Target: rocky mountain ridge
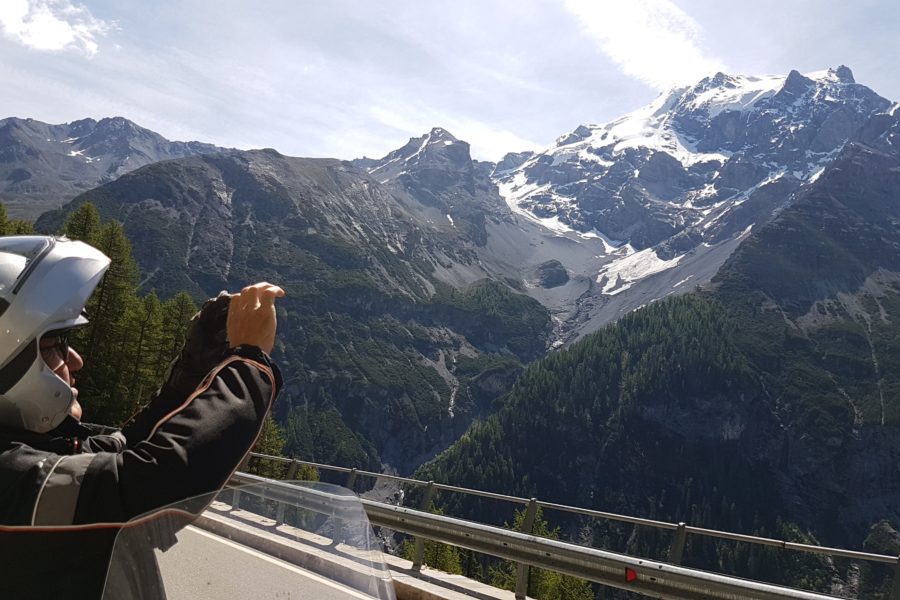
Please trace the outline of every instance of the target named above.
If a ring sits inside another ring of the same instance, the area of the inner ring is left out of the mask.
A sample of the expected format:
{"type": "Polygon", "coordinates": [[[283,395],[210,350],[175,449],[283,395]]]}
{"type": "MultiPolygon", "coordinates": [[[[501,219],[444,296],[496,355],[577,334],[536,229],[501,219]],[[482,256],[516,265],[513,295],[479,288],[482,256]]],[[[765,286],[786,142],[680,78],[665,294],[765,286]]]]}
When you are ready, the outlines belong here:
{"type": "Polygon", "coordinates": [[[46,210],[57,208],[80,193],[142,166],[163,160],[222,151],[214,145],[197,142],[173,142],[122,117],[105,118],[98,121],[88,118],[64,124],[48,124],[32,119],[0,118],[0,198],[12,216],[33,219],[46,210]]]}
{"type": "MultiPolygon", "coordinates": [[[[556,344],[566,344],[647,303],[691,289],[708,281],[752,228],[762,224],[790,202],[795,192],[816,178],[851,134],[873,114],[889,109],[889,102],[857,82],[844,66],[806,75],[793,71],[784,77],[747,77],[718,74],[662,95],[648,106],[604,125],[580,126],[541,152],[512,153],[496,164],[471,160],[469,145],[439,126],[379,159],[351,161],[412,210],[431,241],[442,246],[431,261],[437,278],[452,285],[467,285],[484,278],[510,281],[546,306],[554,316],[556,344]]],[[[0,194],[13,214],[36,210],[35,198],[61,185],[73,191],[88,187],[85,176],[112,179],[140,161],[188,153],[207,153],[217,149],[208,145],[171,143],[123,119],[86,120],[63,126],[47,126],[34,121],[0,120],[8,138],[18,139],[28,130],[29,145],[0,143],[0,155],[7,156],[6,192],[0,194]],[[75,173],[58,176],[40,175],[49,163],[75,173]]],[[[51,192],[57,202],[65,193],[51,192]]]]}
{"type": "Polygon", "coordinates": [[[470,205],[486,217],[476,251],[480,266],[492,277],[515,277],[523,282],[524,291],[549,308],[554,316],[556,345],[570,342],[650,302],[707,283],[753,227],[763,224],[791,201],[794,193],[817,177],[849,137],[872,115],[887,109],[891,103],[855,81],[849,69],[843,66],[804,76],[795,71],[783,77],[737,77],[721,73],[663,95],[648,106],[605,125],[579,127],[540,153],[510,153],[495,166],[468,160],[468,145],[438,127],[381,159],[355,163],[385,184],[425,200],[454,224],[461,218],[450,213],[470,205]],[[508,210],[504,210],[490,184],[495,184],[508,210]],[[477,176],[492,166],[489,182],[477,176]]]}
{"type": "Polygon", "coordinates": [[[144,290],[154,289],[164,297],[184,289],[198,300],[259,280],[277,281],[288,293],[280,303],[278,358],[285,372],[285,388],[278,416],[297,445],[288,450],[322,461],[407,472],[457,439],[475,416],[486,413],[525,363],[544,354],[550,320],[544,308],[500,279],[489,278],[476,253],[485,218],[477,212],[468,194],[479,186],[448,184],[421,202],[402,188],[381,183],[347,161],[291,158],[271,150],[223,152],[153,163],[79,196],[63,209],[46,213],[36,224],[43,231],[57,231],[68,212],[90,201],[105,219],[119,219],[132,243],[144,290]],[[469,201],[462,209],[436,204],[469,201]]]}

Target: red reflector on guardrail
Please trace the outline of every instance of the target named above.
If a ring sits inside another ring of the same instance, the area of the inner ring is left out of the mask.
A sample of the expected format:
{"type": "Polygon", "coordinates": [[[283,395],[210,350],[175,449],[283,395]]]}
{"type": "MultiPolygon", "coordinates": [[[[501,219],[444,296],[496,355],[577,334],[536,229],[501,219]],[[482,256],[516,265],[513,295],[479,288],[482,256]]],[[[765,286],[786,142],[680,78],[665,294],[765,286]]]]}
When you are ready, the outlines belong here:
{"type": "Polygon", "coordinates": [[[630,568],[626,568],[625,571],[626,582],[631,582],[635,580],[637,576],[636,572],[632,569],[630,568]]]}

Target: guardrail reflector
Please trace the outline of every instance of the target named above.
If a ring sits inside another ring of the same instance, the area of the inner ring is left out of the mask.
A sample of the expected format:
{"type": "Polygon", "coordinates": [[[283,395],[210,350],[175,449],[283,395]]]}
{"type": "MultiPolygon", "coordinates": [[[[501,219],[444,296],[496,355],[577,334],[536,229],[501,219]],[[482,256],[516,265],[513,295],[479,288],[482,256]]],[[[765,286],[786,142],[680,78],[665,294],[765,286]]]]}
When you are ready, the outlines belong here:
{"type": "Polygon", "coordinates": [[[626,581],[629,582],[636,580],[637,576],[636,572],[632,569],[631,568],[627,568],[626,567],[625,572],[626,581]]]}

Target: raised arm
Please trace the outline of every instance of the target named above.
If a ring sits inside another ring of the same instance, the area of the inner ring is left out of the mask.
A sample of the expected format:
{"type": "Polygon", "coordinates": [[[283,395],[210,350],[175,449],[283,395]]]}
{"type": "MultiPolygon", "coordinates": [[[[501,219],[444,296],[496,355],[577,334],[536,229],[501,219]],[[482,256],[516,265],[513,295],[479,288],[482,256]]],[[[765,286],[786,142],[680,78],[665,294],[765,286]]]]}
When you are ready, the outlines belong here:
{"type": "Polygon", "coordinates": [[[192,324],[188,342],[156,398],[122,431],[128,443],[125,451],[65,456],[50,465],[35,504],[33,524],[53,525],[123,521],[150,510],[182,499],[220,489],[253,446],[280,387],[282,378],[269,357],[274,343],[275,321],[274,299],[284,294],[279,287],[264,283],[245,288],[238,295],[222,296],[206,304],[192,324]],[[214,354],[218,361],[201,376],[197,375],[214,354]],[[215,338],[217,326],[227,332],[221,341],[215,338]],[[192,344],[200,354],[190,352],[192,344]]]}

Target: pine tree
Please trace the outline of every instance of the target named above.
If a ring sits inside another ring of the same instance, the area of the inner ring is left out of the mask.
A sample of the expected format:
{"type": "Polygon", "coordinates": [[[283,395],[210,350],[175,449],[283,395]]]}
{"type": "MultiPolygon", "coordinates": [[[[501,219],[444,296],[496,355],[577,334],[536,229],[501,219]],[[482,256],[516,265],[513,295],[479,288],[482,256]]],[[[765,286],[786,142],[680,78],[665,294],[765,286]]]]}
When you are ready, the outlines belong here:
{"type": "Polygon", "coordinates": [[[11,230],[10,223],[5,206],[0,202],[0,235],[11,235],[11,230]]]}
{"type": "Polygon", "coordinates": [[[85,357],[85,366],[79,378],[81,388],[89,401],[84,404],[87,419],[106,424],[118,424],[128,416],[140,399],[131,396],[139,391],[129,389],[129,350],[133,345],[135,332],[132,328],[140,301],[136,298],[137,268],[131,256],[131,249],[120,223],[112,221],[100,227],[92,243],[112,260],[111,265],[86,306],[90,321],[89,325],[76,333],[74,341],[85,357]]]}
{"type": "Polygon", "coordinates": [[[11,231],[9,233],[13,235],[31,235],[35,233],[33,223],[25,220],[15,220],[10,222],[10,227],[11,231]]]}
{"type": "Polygon", "coordinates": [[[176,296],[164,303],[161,308],[161,334],[157,339],[157,345],[152,350],[153,354],[152,359],[155,378],[158,382],[162,381],[171,363],[178,354],[185,341],[186,330],[191,318],[199,310],[190,296],[185,292],[179,292],[176,296]]]}
{"type": "MultiPolygon", "coordinates": [[[[527,595],[542,600],[593,600],[594,596],[590,583],[574,577],[531,567],[529,571],[527,595]]],[[[503,589],[514,590],[516,582],[517,564],[509,561],[504,561],[488,570],[491,585],[503,589]]],[[[539,506],[535,513],[534,521],[531,533],[536,536],[552,539],[559,539],[559,527],[550,529],[548,522],[543,518],[542,511],[539,506]]],[[[506,523],[506,527],[518,531],[522,530],[527,510],[523,509],[515,512],[513,527],[506,523]]]]}
{"type": "MultiPolygon", "coordinates": [[[[282,456],[285,440],[284,434],[281,428],[272,418],[271,413],[265,417],[261,432],[251,452],[272,456],[282,456]]],[[[265,460],[254,462],[248,472],[264,477],[275,479],[283,478],[287,469],[286,464],[265,460]]]]}
{"type": "Polygon", "coordinates": [[[131,406],[122,406],[128,413],[132,413],[144,399],[148,397],[158,383],[154,351],[159,345],[164,333],[162,329],[162,306],[153,290],[137,303],[133,303],[126,320],[125,330],[132,333],[123,337],[124,345],[123,358],[127,356],[129,373],[126,385],[129,391],[126,401],[131,400],[131,406]]]}
{"type": "Polygon", "coordinates": [[[100,217],[94,205],[89,202],[85,202],[70,214],[62,228],[60,233],[74,240],[79,240],[91,244],[94,240],[100,228],[100,217]]]}
{"type": "MultiPolygon", "coordinates": [[[[451,574],[463,574],[460,550],[453,546],[430,540],[424,540],[423,563],[434,569],[451,574]]],[[[408,538],[399,546],[398,553],[408,560],[415,560],[415,542],[408,538]]],[[[442,515],[443,511],[431,502],[427,511],[433,514],[442,515]]]]}
{"type": "Polygon", "coordinates": [[[0,235],[25,235],[34,233],[33,223],[23,220],[13,220],[9,219],[5,206],[0,202],[0,235]]]}

